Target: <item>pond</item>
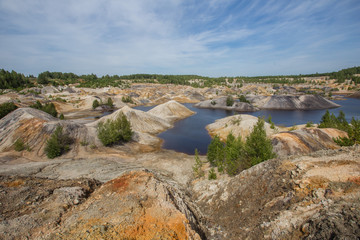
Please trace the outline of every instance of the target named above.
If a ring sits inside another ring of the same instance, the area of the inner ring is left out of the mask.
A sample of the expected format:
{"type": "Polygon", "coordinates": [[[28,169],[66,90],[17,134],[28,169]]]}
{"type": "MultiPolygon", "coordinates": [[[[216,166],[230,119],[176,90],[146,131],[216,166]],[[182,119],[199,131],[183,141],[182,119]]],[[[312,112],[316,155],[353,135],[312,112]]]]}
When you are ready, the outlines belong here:
{"type": "MultiPolygon", "coordinates": [[[[206,154],[208,145],[211,141],[211,138],[205,128],[208,124],[213,123],[215,120],[240,113],[238,112],[229,111],[218,109],[200,109],[192,106],[194,104],[183,104],[188,108],[197,113],[187,118],[176,122],[174,127],[158,135],[162,139],[164,140],[163,149],[169,149],[189,154],[194,154],[194,150],[197,148],[200,154],[206,154]]],[[[307,111],[301,110],[261,110],[256,112],[241,112],[240,114],[249,114],[258,117],[264,116],[266,119],[270,114],[275,125],[289,126],[304,124],[310,121],[314,123],[319,123],[326,110],[311,110],[307,111]]],[[[360,99],[350,99],[333,101],[342,106],[334,109],[329,109],[329,111],[337,116],[341,109],[345,114],[347,119],[350,123],[352,116],[360,120],[360,99]]],[[[135,108],[137,109],[147,111],[154,107],[146,107],[140,106],[135,108]]]]}

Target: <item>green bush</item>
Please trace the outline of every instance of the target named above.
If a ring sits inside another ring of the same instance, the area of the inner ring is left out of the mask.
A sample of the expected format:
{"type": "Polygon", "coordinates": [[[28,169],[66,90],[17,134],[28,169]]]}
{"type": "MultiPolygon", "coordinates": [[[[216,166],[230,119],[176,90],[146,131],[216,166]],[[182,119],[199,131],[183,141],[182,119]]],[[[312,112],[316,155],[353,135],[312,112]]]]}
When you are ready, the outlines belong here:
{"type": "Polygon", "coordinates": [[[107,101],[107,105],[112,108],[114,105],[112,99],[109,97],[107,101]]]}
{"type": "Polygon", "coordinates": [[[61,113],[59,117],[60,120],[64,120],[65,118],[63,114],[61,113]]]}
{"type": "Polygon", "coordinates": [[[57,113],[58,114],[56,110],[55,105],[52,103],[47,103],[44,105],[42,105],[38,100],[36,103],[30,106],[30,107],[41,110],[45,112],[46,112],[54,117],[57,117],[57,113]]]}
{"type": "Polygon", "coordinates": [[[217,167],[219,172],[223,172],[225,170],[228,175],[232,176],[237,174],[243,170],[269,159],[275,157],[275,153],[273,153],[273,148],[270,139],[267,138],[264,126],[264,120],[260,118],[250,134],[246,139],[246,143],[242,141],[241,136],[235,138],[231,132],[228,136],[224,145],[221,141],[219,137],[215,136],[208,147],[207,159],[212,167],[217,167]]]}
{"type": "Polygon", "coordinates": [[[355,144],[359,144],[360,142],[360,120],[355,120],[355,118],[353,116],[351,123],[348,127],[347,134],[348,132],[348,137],[340,137],[332,139],[339,145],[342,146],[351,146],[355,144]]]}
{"type": "Polygon", "coordinates": [[[311,121],[307,122],[307,123],[305,127],[310,128],[310,127],[314,127],[314,125],[312,121],[311,121]]]}
{"type": "Polygon", "coordinates": [[[129,122],[124,114],[121,114],[117,119],[112,121],[108,119],[104,124],[104,122],[100,122],[97,127],[98,137],[105,147],[106,146],[107,146],[115,144],[122,142],[127,142],[131,139],[133,132],[132,133],[130,122],[129,122]]]}
{"type": "Polygon", "coordinates": [[[26,146],[22,139],[21,140],[20,138],[16,140],[14,144],[14,147],[15,151],[20,151],[18,152],[25,150],[26,148],[26,146]]]}
{"type": "Polygon", "coordinates": [[[211,168],[209,172],[208,179],[211,180],[216,180],[217,178],[216,172],[215,172],[214,168],[211,168]]]}
{"type": "Polygon", "coordinates": [[[207,156],[208,161],[210,162],[211,166],[219,166],[221,162],[223,162],[224,157],[223,148],[224,148],[223,144],[220,140],[219,136],[216,135],[211,142],[208,147],[207,156]]]}
{"type": "Polygon", "coordinates": [[[123,95],[122,100],[122,102],[127,103],[132,103],[133,104],[134,103],[131,97],[129,96],[124,97],[123,95]]]}
{"type": "Polygon", "coordinates": [[[92,107],[94,109],[95,109],[100,106],[100,105],[99,101],[95,99],[93,102],[92,107]]]}
{"type": "Polygon", "coordinates": [[[239,173],[243,168],[248,168],[243,164],[245,164],[244,159],[244,144],[241,138],[242,137],[235,138],[231,132],[227,137],[226,143],[224,148],[225,156],[225,161],[224,163],[225,169],[228,175],[233,176],[239,173]]]}
{"type": "Polygon", "coordinates": [[[328,110],[327,110],[325,114],[322,116],[319,126],[318,124],[318,128],[334,128],[345,131],[348,131],[349,127],[349,125],[345,117],[345,115],[343,111],[340,111],[338,117],[337,117],[332,113],[331,115],[328,110]]]}
{"type": "Polygon", "coordinates": [[[228,95],[226,101],[226,106],[232,106],[234,104],[234,100],[232,96],[230,95],[228,95]]]}
{"type": "Polygon", "coordinates": [[[204,175],[204,171],[202,170],[202,166],[203,164],[199,157],[198,151],[199,150],[195,149],[195,163],[193,167],[192,166],[194,176],[197,178],[205,176],[204,175]]]}
{"type": "Polygon", "coordinates": [[[242,102],[246,103],[250,103],[246,98],[244,95],[240,95],[239,97],[239,101],[242,102]]]}
{"type": "Polygon", "coordinates": [[[6,103],[0,104],[0,119],[4,117],[9,113],[17,109],[17,106],[12,102],[8,102],[6,103]]]}
{"type": "Polygon", "coordinates": [[[55,130],[54,132],[47,141],[45,148],[45,152],[48,158],[52,159],[61,155],[66,152],[70,150],[70,146],[73,142],[73,139],[63,133],[63,129],[64,128],[59,125],[58,125],[55,130]]]}
{"type": "Polygon", "coordinates": [[[257,123],[250,134],[246,139],[245,150],[246,154],[250,161],[252,166],[253,166],[261,162],[272,158],[276,156],[273,152],[273,148],[271,142],[271,140],[267,138],[266,133],[264,126],[264,120],[260,118],[259,118],[257,123]]]}

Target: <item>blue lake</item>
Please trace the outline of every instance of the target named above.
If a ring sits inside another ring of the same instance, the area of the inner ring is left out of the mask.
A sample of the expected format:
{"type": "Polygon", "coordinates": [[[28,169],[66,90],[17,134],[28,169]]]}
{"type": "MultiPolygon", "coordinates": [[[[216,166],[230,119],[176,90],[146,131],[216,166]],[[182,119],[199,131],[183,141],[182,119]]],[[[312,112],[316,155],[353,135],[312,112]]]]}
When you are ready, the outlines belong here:
{"type": "MultiPolygon", "coordinates": [[[[215,120],[236,114],[249,114],[258,117],[264,116],[266,118],[270,115],[272,116],[272,120],[276,125],[291,126],[301,124],[305,124],[310,121],[314,123],[319,123],[326,110],[311,110],[307,111],[295,110],[290,110],[286,111],[280,110],[262,110],[255,112],[239,112],[216,109],[201,109],[193,107],[193,104],[183,104],[188,108],[197,113],[190,117],[176,122],[174,127],[158,135],[159,137],[164,140],[163,149],[169,149],[190,154],[194,154],[194,150],[197,148],[200,154],[206,154],[208,144],[210,143],[211,139],[205,127],[207,125],[214,122],[215,120]]],[[[350,122],[352,117],[360,120],[360,99],[349,99],[332,101],[342,106],[338,108],[330,109],[328,110],[337,116],[340,111],[344,112],[348,121],[350,122]]],[[[135,108],[137,109],[147,111],[154,107],[146,107],[140,106],[135,108]]]]}

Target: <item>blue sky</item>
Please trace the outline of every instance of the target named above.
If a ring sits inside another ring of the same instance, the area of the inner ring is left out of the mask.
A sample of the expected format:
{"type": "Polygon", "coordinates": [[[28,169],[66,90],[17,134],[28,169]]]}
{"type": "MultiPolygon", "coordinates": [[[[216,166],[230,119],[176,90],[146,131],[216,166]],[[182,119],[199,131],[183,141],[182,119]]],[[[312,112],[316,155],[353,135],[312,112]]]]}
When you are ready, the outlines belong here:
{"type": "Polygon", "coordinates": [[[335,71],[345,68],[360,65],[360,0],[354,0],[266,0],[241,1],[237,0],[117,0],[63,0],[59,1],[45,0],[0,0],[0,68],[36,75],[46,70],[87,74],[94,73],[99,75],[116,74],[120,75],[138,73],[181,74],[197,74],[207,76],[247,76],[309,73],[335,71]]]}

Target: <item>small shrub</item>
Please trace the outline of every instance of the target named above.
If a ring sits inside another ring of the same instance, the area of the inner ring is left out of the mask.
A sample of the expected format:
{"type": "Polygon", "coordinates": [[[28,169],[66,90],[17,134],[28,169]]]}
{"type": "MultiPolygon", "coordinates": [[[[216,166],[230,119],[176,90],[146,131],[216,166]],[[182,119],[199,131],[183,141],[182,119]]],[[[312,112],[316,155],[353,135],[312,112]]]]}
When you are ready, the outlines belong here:
{"type": "Polygon", "coordinates": [[[64,103],[67,102],[66,100],[60,97],[57,97],[56,96],[55,101],[64,102],[64,103]]]}
{"type": "Polygon", "coordinates": [[[99,101],[95,99],[93,102],[92,107],[94,109],[95,109],[100,106],[100,105],[99,101]]]}
{"type": "Polygon", "coordinates": [[[130,122],[129,122],[124,114],[121,114],[116,120],[112,121],[108,119],[104,124],[104,122],[100,122],[97,127],[98,135],[98,137],[105,147],[106,146],[107,146],[122,142],[127,142],[131,139],[133,132],[132,133],[130,122]]]}
{"type": "Polygon", "coordinates": [[[216,180],[217,178],[216,172],[215,171],[213,167],[212,167],[209,172],[208,179],[211,180],[216,180]]]}
{"type": "Polygon", "coordinates": [[[216,101],[212,100],[211,103],[211,105],[214,105],[212,106],[216,105],[216,101]]]}
{"type": "Polygon", "coordinates": [[[82,146],[86,146],[90,143],[85,140],[81,140],[83,141],[80,141],[80,145],[82,146]]]}
{"type": "Polygon", "coordinates": [[[112,99],[109,97],[107,101],[107,105],[112,108],[114,105],[112,99]]]}
{"type": "Polygon", "coordinates": [[[232,106],[234,104],[234,100],[232,96],[230,95],[229,94],[226,100],[226,106],[232,106]]]}
{"type": "Polygon", "coordinates": [[[19,152],[24,150],[26,149],[26,145],[24,144],[23,140],[19,138],[19,139],[16,140],[14,144],[14,147],[15,151],[19,151],[19,152]]]}
{"type": "Polygon", "coordinates": [[[210,162],[211,166],[219,166],[220,164],[220,162],[222,162],[224,158],[223,147],[224,147],[223,144],[220,140],[219,136],[216,135],[211,142],[208,147],[207,156],[208,161],[210,162]]]}
{"type": "Polygon", "coordinates": [[[240,95],[239,97],[239,101],[242,102],[246,103],[250,103],[246,98],[244,95],[240,95]]]}
{"type": "Polygon", "coordinates": [[[204,176],[204,171],[202,170],[202,166],[203,164],[199,157],[198,151],[199,150],[195,149],[195,163],[193,167],[192,166],[194,176],[196,177],[194,178],[199,178],[204,176]]]}
{"type": "Polygon", "coordinates": [[[65,118],[63,114],[61,113],[59,117],[60,120],[64,120],[65,118]]]}
{"type": "Polygon", "coordinates": [[[53,116],[53,117],[57,117],[57,113],[58,114],[56,110],[55,105],[52,103],[47,103],[44,105],[42,105],[40,101],[35,101],[37,102],[29,107],[34,108],[45,112],[53,116]]]}
{"type": "Polygon", "coordinates": [[[17,106],[12,102],[8,102],[6,103],[0,104],[0,119],[4,117],[9,113],[17,109],[17,106]]]}
{"type": "Polygon", "coordinates": [[[134,103],[131,97],[129,96],[124,97],[123,95],[122,100],[122,102],[126,103],[130,103],[133,104],[134,103]]]}
{"type": "Polygon", "coordinates": [[[305,127],[310,128],[310,127],[314,127],[314,125],[312,121],[311,121],[307,122],[307,123],[305,127]]]}
{"type": "Polygon", "coordinates": [[[239,124],[240,124],[242,119],[241,118],[240,116],[239,118],[233,119],[232,119],[231,123],[233,124],[231,125],[235,125],[239,126],[239,124]]]}
{"type": "Polygon", "coordinates": [[[348,137],[340,137],[332,139],[339,145],[342,146],[351,146],[355,144],[359,144],[360,142],[360,120],[355,120],[355,118],[353,116],[351,123],[348,127],[347,131],[348,135],[348,137]]]}
{"type": "Polygon", "coordinates": [[[289,129],[289,131],[293,131],[297,129],[297,127],[295,125],[293,126],[289,129]]]}
{"type": "Polygon", "coordinates": [[[93,144],[91,145],[90,146],[91,149],[96,149],[98,147],[94,144],[93,144]]]}
{"type": "Polygon", "coordinates": [[[63,128],[59,125],[58,125],[55,130],[54,132],[47,141],[45,148],[45,152],[48,158],[52,159],[61,155],[66,152],[70,150],[70,146],[73,142],[73,138],[72,140],[68,135],[63,134],[63,128]]]}

